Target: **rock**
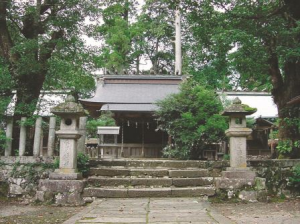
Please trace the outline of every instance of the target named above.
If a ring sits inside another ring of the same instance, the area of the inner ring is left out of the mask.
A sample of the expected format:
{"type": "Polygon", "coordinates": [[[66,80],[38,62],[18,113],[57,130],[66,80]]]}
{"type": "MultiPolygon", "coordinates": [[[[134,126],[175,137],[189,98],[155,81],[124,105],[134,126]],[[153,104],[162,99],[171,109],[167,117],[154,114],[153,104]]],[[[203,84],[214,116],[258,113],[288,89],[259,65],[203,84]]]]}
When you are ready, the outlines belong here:
{"type": "Polygon", "coordinates": [[[45,197],[45,192],[43,191],[36,191],[35,200],[43,202],[45,201],[44,195],[45,197]]]}
{"type": "Polygon", "coordinates": [[[92,203],[94,200],[94,198],[92,197],[83,197],[84,202],[87,203],[92,203]]]}
{"type": "Polygon", "coordinates": [[[12,195],[22,195],[24,191],[19,185],[14,184],[10,184],[9,189],[9,194],[12,195]]]}
{"type": "Polygon", "coordinates": [[[65,193],[59,193],[55,195],[55,203],[59,205],[66,205],[68,200],[68,193],[64,192],[65,193]]]}
{"type": "Polygon", "coordinates": [[[242,190],[244,191],[239,192],[239,196],[238,196],[241,200],[246,201],[253,202],[257,202],[257,192],[255,191],[248,191],[242,190]]]}
{"type": "Polygon", "coordinates": [[[234,197],[235,197],[235,192],[233,190],[229,190],[228,189],[227,194],[228,199],[230,199],[234,197]]]}

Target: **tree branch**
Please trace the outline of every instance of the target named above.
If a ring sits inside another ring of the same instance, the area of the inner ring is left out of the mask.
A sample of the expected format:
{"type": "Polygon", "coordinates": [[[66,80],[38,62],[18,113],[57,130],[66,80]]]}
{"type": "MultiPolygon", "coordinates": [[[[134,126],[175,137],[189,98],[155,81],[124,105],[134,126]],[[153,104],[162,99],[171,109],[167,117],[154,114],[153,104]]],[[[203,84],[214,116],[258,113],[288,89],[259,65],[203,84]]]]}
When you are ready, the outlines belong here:
{"type": "Polygon", "coordinates": [[[42,52],[40,56],[40,61],[43,63],[47,61],[51,56],[57,44],[57,41],[64,36],[64,32],[63,30],[59,30],[52,33],[51,38],[50,40],[42,45],[42,52]]]}
{"type": "Polygon", "coordinates": [[[7,5],[8,1],[6,0],[0,0],[0,55],[10,62],[14,62],[17,60],[17,56],[13,54],[11,54],[10,50],[14,45],[8,29],[6,17],[7,17],[7,5]]]}

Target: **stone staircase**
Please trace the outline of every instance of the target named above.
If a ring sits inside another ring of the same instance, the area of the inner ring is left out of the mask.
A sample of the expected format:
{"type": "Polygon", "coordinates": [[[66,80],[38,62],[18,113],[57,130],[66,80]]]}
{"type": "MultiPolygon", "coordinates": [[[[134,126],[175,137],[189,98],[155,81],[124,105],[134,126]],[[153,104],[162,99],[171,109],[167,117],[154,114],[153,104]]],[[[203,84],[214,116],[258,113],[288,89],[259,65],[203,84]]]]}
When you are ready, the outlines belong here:
{"type": "Polygon", "coordinates": [[[116,197],[120,198],[147,197],[179,197],[202,196],[206,195],[211,196],[215,194],[214,180],[221,175],[220,170],[212,169],[207,169],[207,161],[189,161],[167,160],[149,160],[129,159],[107,160],[90,161],[92,167],[87,182],[87,186],[84,190],[83,197],[90,197],[105,198],[116,197]]]}

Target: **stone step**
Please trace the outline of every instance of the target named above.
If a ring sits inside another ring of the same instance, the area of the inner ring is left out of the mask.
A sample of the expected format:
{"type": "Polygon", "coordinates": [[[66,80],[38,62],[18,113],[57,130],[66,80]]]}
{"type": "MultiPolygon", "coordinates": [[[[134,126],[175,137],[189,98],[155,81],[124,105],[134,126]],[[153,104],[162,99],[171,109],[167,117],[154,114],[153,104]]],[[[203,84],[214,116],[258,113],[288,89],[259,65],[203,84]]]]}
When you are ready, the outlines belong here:
{"type": "Polygon", "coordinates": [[[244,171],[234,170],[236,171],[223,171],[222,173],[222,177],[227,178],[244,179],[254,179],[256,177],[256,173],[253,171],[248,170],[244,171]]]}
{"type": "Polygon", "coordinates": [[[90,165],[95,167],[100,165],[101,166],[115,166],[134,167],[153,168],[157,167],[178,168],[178,169],[185,168],[219,168],[229,166],[229,162],[227,161],[213,161],[191,160],[177,160],[155,159],[101,159],[99,160],[90,160],[90,165]]]}
{"type": "Polygon", "coordinates": [[[194,170],[169,170],[169,176],[174,178],[176,177],[187,178],[204,177],[208,177],[209,175],[209,173],[207,169],[196,169],[194,170]]]}
{"type": "Polygon", "coordinates": [[[142,189],[136,188],[97,188],[89,187],[84,189],[83,196],[84,197],[110,198],[125,198],[148,197],[190,197],[205,196],[203,195],[209,196],[213,196],[215,193],[215,187],[194,187],[178,188],[174,187],[164,188],[140,188],[142,189]]]}
{"type": "Polygon", "coordinates": [[[112,168],[105,167],[102,167],[98,168],[91,168],[89,174],[91,176],[108,176],[112,177],[116,176],[120,176],[124,177],[124,176],[151,177],[162,177],[183,178],[188,178],[203,177],[216,176],[214,175],[210,175],[209,171],[206,169],[190,169],[170,170],[163,168],[154,168],[150,169],[140,168],[124,168],[110,167],[112,168]]]}
{"type": "Polygon", "coordinates": [[[128,177],[120,178],[98,177],[89,177],[88,180],[88,184],[91,186],[139,186],[150,187],[154,186],[169,187],[174,186],[178,187],[197,186],[202,186],[209,185],[213,184],[214,178],[209,177],[189,178],[132,178],[128,177]]]}
{"type": "Polygon", "coordinates": [[[134,169],[124,168],[106,168],[103,167],[99,168],[91,168],[89,173],[90,175],[103,176],[111,176],[109,177],[118,176],[142,176],[146,177],[147,176],[162,177],[167,176],[169,175],[169,171],[166,169],[146,169],[140,168],[142,169],[138,169],[132,168],[134,169]]]}

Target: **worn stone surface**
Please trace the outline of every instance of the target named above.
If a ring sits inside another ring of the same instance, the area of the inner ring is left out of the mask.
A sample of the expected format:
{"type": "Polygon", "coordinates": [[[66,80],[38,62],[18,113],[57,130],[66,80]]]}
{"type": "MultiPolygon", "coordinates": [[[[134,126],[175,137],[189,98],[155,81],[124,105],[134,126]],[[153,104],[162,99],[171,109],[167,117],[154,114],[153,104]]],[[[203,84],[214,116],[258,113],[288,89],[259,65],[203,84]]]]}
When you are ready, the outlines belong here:
{"type": "Polygon", "coordinates": [[[51,174],[50,172],[49,179],[56,180],[78,180],[82,179],[82,174],[80,173],[66,173],[52,172],[51,174]]]}
{"type": "Polygon", "coordinates": [[[215,195],[215,191],[214,187],[194,187],[192,188],[172,188],[172,196],[179,197],[198,197],[206,195],[207,196],[211,196],[215,195]]]}
{"type": "Polygon", "coordinates": [[[250,187],[254,186],[254,179],[227,179],[223,178],[221,179],[217,179],[216,182],[216,188],[221,189],[240,189],[244,187],[250,187]]]}
{"type": "Polygon", "coordinates": [[[131,179],[128,177],[120,178],[116,178],[98,177],[89,177],[88,180],[89,185],[98,186],[119,186],[121,185],[126,186],[130,185],[131,179]]]}
{"type": "Polygon", "coordinates": [[[254,179],[256,177],[256,173],[253,171],[247,170],[243,171],[239,170],[236,170],[232,171],[224,171],[222,172],[222,176],[225,178],[231,178],[235,179],[233,178],[239,179],[237,178],[248,179],[254,179]]]}
{"type": "Polygon", "coordinates": [[[140,185],[149,186],[157,186],[170,187],[172,184],[172,179],[168,178],[169,179],[165,178],[132,178],[130,182],[130,185],[133,186],[142,186],[140,185]]]}
{"type": "Polygon", "coordinates": [[[129,176],[130,172],[129,169],[125,169],[111,168],[91,168],[90,173],[90,175],[105,176],[129,176]]]}
{"type": "Polygon", "coordinates": [[[64,224],[85,223],[152,223],[169,223],[167,224],[176,223],[211,223],[209,224],[218,223],[227,224],[232,223],[230,220],[220,214],[216,214],[211,208],[207,202],[198,198],[150,198],[152,199],[145,198],[140,198],[136,199],[110,199],[96,200],[80,214],[75,216],[64,222],[64,224]]]}
{"type": "Polygon", "coordinates": [[[136,189],[132,188],[134,189],[128,189],[128,197],[167,197],[171,195],[171,188],[152,188],[136,189]]]}
{"type": "Polygon", "coordinates": [[[195,186],[200,186],[213,184],[213,178],[209,177],[205,178],[173,178],[173,185],[177,187],[195,186]]]}
{"type": "Polygon", "coordinates": [[[83,197],[90,197],[107,198],[122,198],[127,197],[128,193],[127,194],[128,190],[126,189],[111,189],[99,188],[95,188],[89,187],[91,188],[85,188],[83,192],[83,197]]]}
{"type": "Polygon", "coordinates": [[[255,191],[248,191],[242,190],[244,191],[240,191],[238,196],[241,200],[246,201],[253,202],[257,202],[257,192],[255,191]]]}
{"type": "Polygon", "coordinates": [[[131,169],[130,171],[130,175],[133,176],[140,176],[147,177],[145,176],[161,177],[168,176],[169,172],[167,169],[163,169],[159,168],[157,169],[131,169]]]}
{"type": "Polygon", "coordinates": [[[191,178],[196,177],[207,177],[208,175],[208,170],[202,169],[203,170],[200,169],[196,170],[169,170],[169,176],[172,177],[187,177],[191,178]]]}
{"type": "Polygon", "coordinates": [[[43,157],[25,156],[0,156],[0,159],[3,163],[8,164],[14,164],[18,162],[21,164],[39,163],[43,163],[50,164],[54,162],[55,157],[43,157]]]}
{"type": "Polygon", "coordinates": [[[9,195],[22,195],[24,191],[24,190],[20,185],[14,184],[10,184],[9,189],[9,195]]]}
{"type": "Polygon", "coordinates": [[[58,192],[62,193],[65,192],[82,192],[85,186],[86,182],[87,181],[79,180],[41,180],[40,179],[38,188],[43,191],[58,192]]]}

